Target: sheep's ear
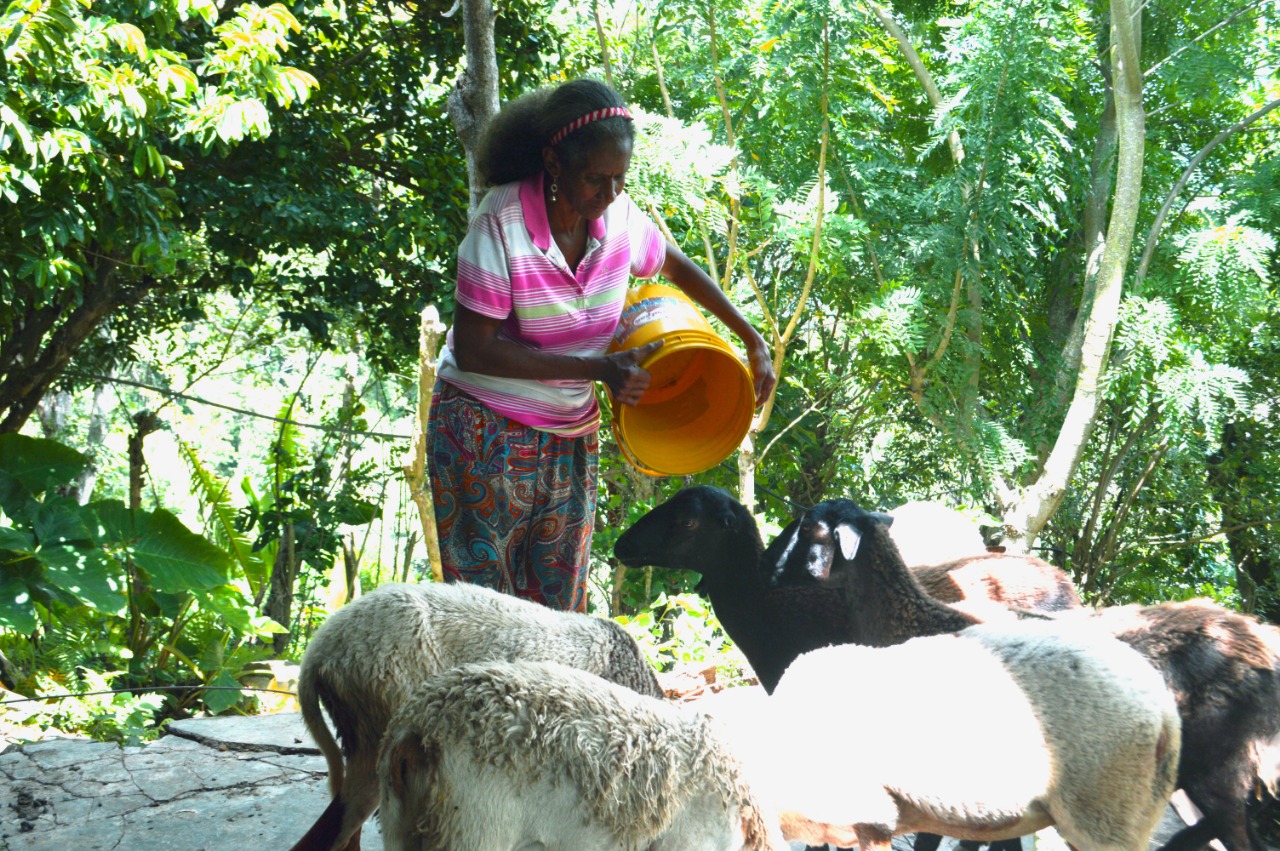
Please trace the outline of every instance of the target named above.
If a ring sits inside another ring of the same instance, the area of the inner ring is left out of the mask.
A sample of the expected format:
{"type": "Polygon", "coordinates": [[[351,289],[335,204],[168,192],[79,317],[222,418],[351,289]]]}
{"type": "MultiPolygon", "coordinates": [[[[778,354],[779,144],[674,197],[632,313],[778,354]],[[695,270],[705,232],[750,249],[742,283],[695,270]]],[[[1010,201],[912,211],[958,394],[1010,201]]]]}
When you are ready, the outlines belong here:
{"type": "Polygon", "coordinates": [[[895,519],[893,515],[883,512],[876,512],[868,512],[873,519],[881,523],[887,527],[891,527],[893,524],[895,519]]]}
{"type": "Polygon", "coordinates": [[[847,561],[852,561],[858,551],[862,535],[852,524],[842,523],[835,526],[834,533],[839,545],[842,557],[847,561]]]}

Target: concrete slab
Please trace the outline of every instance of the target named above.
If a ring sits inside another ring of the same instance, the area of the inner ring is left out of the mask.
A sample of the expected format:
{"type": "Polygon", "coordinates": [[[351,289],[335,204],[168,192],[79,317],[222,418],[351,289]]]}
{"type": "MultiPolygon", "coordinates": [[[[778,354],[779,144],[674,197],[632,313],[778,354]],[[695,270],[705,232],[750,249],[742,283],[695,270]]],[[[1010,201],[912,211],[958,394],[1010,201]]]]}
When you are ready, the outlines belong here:
{"type": "MultiPolygon", "coordinates": [[[[171,724],[170,735],[140,748],[129,748],[77,739],[53,739],[12,747],[0,756],[0,851],[213,851],[288,848],[304,834],[328,803],[327,766],[307,735],[297,712],[280,715],[192,720],[171,724]]],[[[365,848],[374,851],[382,846],[376,821],[365,827],[365,848]]]]}

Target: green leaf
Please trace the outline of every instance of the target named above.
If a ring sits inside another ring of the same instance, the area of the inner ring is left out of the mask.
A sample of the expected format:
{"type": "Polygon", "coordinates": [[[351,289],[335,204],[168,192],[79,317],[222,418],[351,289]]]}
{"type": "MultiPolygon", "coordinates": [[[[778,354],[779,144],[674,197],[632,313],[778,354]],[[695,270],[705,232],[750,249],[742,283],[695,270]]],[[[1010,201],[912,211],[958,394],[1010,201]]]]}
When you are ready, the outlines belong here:
{"type": "Polygon", "coordinates": [[[173,514],[164,510],[157,510],[151,515],[148,533],[134,545],[132,552],[137,564],[150,575],[157,590],[175,591],[194,589],[207,589],[226,584],[229,580],[230,559],[226,552],[190,530],[173,514]]]}
{"type": "Polygon", "coordinates": [[[51,546],[42,546],[36,555],[44,564],[46,581],[100,612],[119,616],[126,610],[126,584],[118,563],[97,547],[56,544],[51,546]]]}
{"type": "MultiPolygon", "coordinates": [[[[206,522],[211,528],[214,541],[227,549],[238,564],[242,573],[248,581],[252,592],[256,594],[269,578],[271,563],[265,560],[267,556],[262,552],[253,552],[252,540],[236,529],[236,509],[230,498],[230,486],[207,469],[200,460],[195,448],[183,441],[180,445],[181,456],[187,461],[191,472],[193,488],[207,514],[206,522]]],[[[249,500],[256,500],[249,487],[249,500]]],[[[268,556],[274,558],[274,549],[268,556]]]]}
{"type": "Polygon", "coordinates": [[[237,633],[265,638],[271,635],[288,633],[287,629],[269,618],[259,614],[256,607],[235,586],[225,585],[211,590],[201,601],[202,608],[217,614],[237,633]]]}
{"type": "Polygon", "coordinates": [[[158,82],[161,90],[171,92],[174,97],[180,100],[184,100],[188,98],[198,90],[198,82],[194,73],[184,66],[175,64],[164,67],[159,73],[158,82]]]}
{"type": "Polygon", "coordinates": [[[0,438],[0,471],[5,471],[33,495],[44,493],[47,489],[72,482],[91,461],[88,457],[55,441],[12,433],[1,433],[0,438]]]}
{"type": "Polygon", "coordinates": [[[31,515],[32,528],[42,545],[63,544],[84,544],[97,545],[88,523],[83,508],[72,500],[64,499],[55,499],[39,505],[31,515]]]}
{"type": "Polygon", "coordinates": [[[25,531],[6,526],[0,526],[0,551],[7,551],[26,554],[32,553],[36,547],[35,540],[31,534],[25,531]]]}
{"type": "Polygon", "coordinates": [[[335,517],[336,522],[347,525],[367,525],[379,516],[379,506],[369,500],[353,499],[339,504],[335,517]]]}
{"type": "Polygon", "coordinates": [[[27,584],[20,579],[6,578],[0,580],[0,625],[21,634],[28,634],[34,631],[39,622],[27,584]]]}
{"type": "Polygon", "coordinates": [[[176,593],[209,589],[227,583],[230,563],[227,553],[187,528],[171,513],[162,509],[150,513],[139,510],[131,510],[118,500],[107,500],[89,504],[85,509],[97,520],[100,543],[123,558],[129,558],[150,577],[153,588],[159,592],[176,593]]]}
{"type": "Polygon", "coordinates": [[[235,706],[244,697],[244,692],[239,690],[242,686],[224,669],[207,685],[219,687],[215,690],[204,691],[204,701],[210,712],[214,714],[219,714],[235,706]]]}
{"type": "Polygon", "coordinates": [[[152,145],[148,143],[145,147],[151,172],[156,176],[163,177],[166,172],[166,168],[164,160],[159,151],[152,145]]]}
{"type": "Polygon", "coordinates": [[[224,110],[217,123],[217,135],[225,144],[240,140],[245,134],[243,115],[244,108],[241,102],[237,101],[229,104],[224,110]]]}
{"type": "Polygon", "coordinates": [[[0,126],[12,127],[27,156],[32,157],[36,154],[36,144],[32,132],[24,120],[10,107],[0,102],[0,126]]]}
{"type": "Polygon", "coordinates": [[[123,23],[116,23],[108,28],[107,33],[117,44],[122,50],[132,53],[144,61],[147,57],[146,39],[141,30],[133,24],[123,23]]]}

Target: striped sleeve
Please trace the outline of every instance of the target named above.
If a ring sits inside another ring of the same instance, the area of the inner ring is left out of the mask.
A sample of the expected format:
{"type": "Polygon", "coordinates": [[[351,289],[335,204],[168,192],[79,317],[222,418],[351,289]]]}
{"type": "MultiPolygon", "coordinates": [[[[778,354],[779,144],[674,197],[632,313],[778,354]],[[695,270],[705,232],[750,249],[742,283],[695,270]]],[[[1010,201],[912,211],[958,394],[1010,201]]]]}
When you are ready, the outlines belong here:
{"type": "Polygon", "coordinates": [[[513,305],[509,255],[504,234],[497,215],[481,211],[473,220],[458,250],[456,299],[459,304],[485,316],[496,319],[505,319],[511,314],[513,305]]]}
{"type": "Polygon", "coordinates": [[[643,279],[651,278],[659,272],[665,262],[666,252],[666,241],[652,219],[638,207],[628,194],[625,199],[628,206],[627,224],[631,253],[631,272],[633,276],[643,279]]]}

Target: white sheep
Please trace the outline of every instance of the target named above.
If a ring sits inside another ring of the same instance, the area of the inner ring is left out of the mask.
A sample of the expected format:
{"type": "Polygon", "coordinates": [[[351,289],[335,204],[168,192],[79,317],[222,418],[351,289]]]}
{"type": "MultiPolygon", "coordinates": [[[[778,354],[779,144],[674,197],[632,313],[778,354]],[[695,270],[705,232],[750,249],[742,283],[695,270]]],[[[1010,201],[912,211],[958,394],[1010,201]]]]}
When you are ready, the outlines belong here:
{"type": "Polygon", "coordinates": [[[585,670],[652,697],[663,696],[654,672],[635,642],[617,622],[582,614],[557,611],[482,587],[464,584],[433,583],[418,585],[384,585],[333,613],[312,639],[302,660],[297,695],[305,725],[327,760],[333,801],[292,851],[358,851],[361,826],[377,806],[376,760],[378,745],[392,715],[427,676],[462,663],[491,660],[550,659],[585,670]],[[326,725],[321,704],[334,725],[341,750],[326,725]]]}
{"type": "Polygon", "coordinates": [[[986,545],[977,524],[957,510],[937,501],[909,501],[883,514],[889,521],[890,535],[907,566],[933,565],[987,553],[986,545]]]}
{"type": "Polygon", "coordinates": [[[960,634],[932,636],[881,649],[847,644],[803,653],[788,669],[762,713],[716,715],[724,736],[745,766],[749,783],[768,808],[779,813],[785,838],[817,845],[859,846],[864,851],[884,851],[893,835],[921,831],[983,841],[1012,838],[1053,825],[1073,848],[1144,850],[1174,788],[1181,729],[1176,707],[1160,676],[1137,652],[1098,630],[1033,621],[973,627],[960,634]],[[983,693],[984,701],[953,704],[941,711],[931,702],[894,698],[917,693],[922,685],[983,693]]]}
{"type": "Polygon", "coordinates": [[[429,678],[392,717],[378,760],[381,794],[379,817],[387,851],[509,851],[528,848],[729,851],[787,848],[776,825],[767,823],[731,756],[716,738],[706,717],[687,709],[646,697],[586,673],[554,663],[518,661],[462,665],[429,678]]]}

